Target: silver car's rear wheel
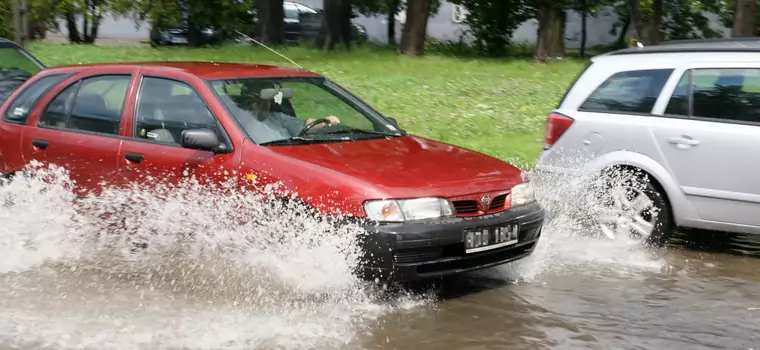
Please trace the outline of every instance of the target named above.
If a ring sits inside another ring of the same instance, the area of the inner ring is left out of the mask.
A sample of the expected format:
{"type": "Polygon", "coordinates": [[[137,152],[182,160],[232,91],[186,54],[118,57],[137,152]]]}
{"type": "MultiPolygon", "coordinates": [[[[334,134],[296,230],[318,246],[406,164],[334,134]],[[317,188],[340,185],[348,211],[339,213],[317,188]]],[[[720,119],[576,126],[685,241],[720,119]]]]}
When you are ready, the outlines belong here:
{"type": "Polygon", "coordinates": [[[599,199],[595,217],[599,228],[603,235],[611,239],[626,238],[639,241],[646,244],[661,245],[666,241],[671,229],[671,222],[670,209],[663,193],[650,181],[643,174],[621,171],[605,179],[603,188],[597,194],[599,199]]]}

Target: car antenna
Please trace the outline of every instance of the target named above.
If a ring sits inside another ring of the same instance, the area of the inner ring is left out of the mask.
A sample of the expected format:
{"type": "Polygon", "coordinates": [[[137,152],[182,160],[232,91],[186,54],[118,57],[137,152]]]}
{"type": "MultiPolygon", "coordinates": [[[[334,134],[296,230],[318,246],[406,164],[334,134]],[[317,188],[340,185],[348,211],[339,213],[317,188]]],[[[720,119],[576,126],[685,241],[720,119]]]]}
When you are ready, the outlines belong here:
{"type": "Polygon", "coordinates": [[[287,60],[301,69],[305,70],[305,68],[295,62],[287,57],[270,48],[256,40],[244,34],[237,30],[235,32],[251,41],[255,42],[256,43],[261,46],[262,46],[278,55],[283,58],[287,60]]]}

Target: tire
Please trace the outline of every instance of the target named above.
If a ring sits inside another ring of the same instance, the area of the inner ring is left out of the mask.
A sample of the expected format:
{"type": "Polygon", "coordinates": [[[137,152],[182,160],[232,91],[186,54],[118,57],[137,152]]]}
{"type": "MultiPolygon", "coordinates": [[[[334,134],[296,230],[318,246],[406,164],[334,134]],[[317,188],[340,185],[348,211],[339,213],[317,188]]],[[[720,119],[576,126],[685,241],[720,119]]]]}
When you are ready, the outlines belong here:
{"type": "Polygon", "coordinates": [[[659,247],[664,245],[671,235],[673,229],[672,212],[666,195],[659,185],[647,174],[641,170],[623,169],[617,169],[604,175],[601,188],[596,193],[600,209],[594,220],[604,235],[611,239],[617,239],[619,235],[627,233],[630,239],[640,240],[643,245],[659,247]]]}

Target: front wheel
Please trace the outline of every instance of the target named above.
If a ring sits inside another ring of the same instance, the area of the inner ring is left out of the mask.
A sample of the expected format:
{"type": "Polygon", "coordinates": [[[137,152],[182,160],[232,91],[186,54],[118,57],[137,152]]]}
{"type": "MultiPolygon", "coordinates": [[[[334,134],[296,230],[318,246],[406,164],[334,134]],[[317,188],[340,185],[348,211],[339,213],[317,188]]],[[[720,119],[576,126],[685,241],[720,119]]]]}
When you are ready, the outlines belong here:
{"type": "Polygon", "coordinates": [[[598,193],[599,212],[595,215],[597,224],[603,235],[613,240],[626,237],[641,242],[646,245],[661,246],[667,241],[673,225],[670,206],[664,194],[646,175],[639,172],[622,171],[604,179],[604,185],[598,193]]]}

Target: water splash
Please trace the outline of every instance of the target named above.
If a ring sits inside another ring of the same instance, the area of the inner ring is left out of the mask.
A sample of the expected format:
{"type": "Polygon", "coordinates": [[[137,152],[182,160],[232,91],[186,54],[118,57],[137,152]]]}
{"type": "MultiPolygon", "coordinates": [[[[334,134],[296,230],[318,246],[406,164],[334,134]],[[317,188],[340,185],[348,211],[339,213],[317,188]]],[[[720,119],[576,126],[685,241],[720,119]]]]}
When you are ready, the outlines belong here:
{"type": "Polygon", "coordinates": [[[668,267],[666,261],[658,256],[658,251],[630,237],[620,236],[613,240],[605,237],[598,225],[595,217],[604,211],[603,201],[609,187],[624,182],[631,178],[631,172],[619,169],[613,169],[601,173],[587,166],[591,160],[587,154],[575,152],[562,152],[555,164],[569,172],[553,172],[537,171],[533,165],[517,161],[513,162],[525,169],[536,188],[537,199],[545,209],[547,215],[541,238],[532,255],[525,259],[480,273],[489,278],[497,278],[519,283],[532,283],[543,276],[549,276],[553,274],[576,273],[580,270],[588,274],[594,274],[604,271],[627,275],[639,273],[643,271],[654,272],[661,271],[668,267]]]}
{"type": "MultiPolygon", "coordinates": [[[[434,306],[437,292],[387,295],[377,291],[377,286],[359,280],[351,273],[360,256],[356,242],[363,230],[351,225],[336,226],[326,217],[311,214],[295,202],[268,201],[268,194],[238,192],[222,184],[225,196],[212,193],[216,191],[191,179],[179,185],[158,185],[149,191],[133,187],[105,190],[101,195],[75,199],[65,169],[32,164],[29,173],[35,176],[20,176],[0,186],[0,260],[0,310],[0,347],[109,349],[140,348],[342,348],[371,329],[385,313],[434,306]]],[[[541,240],[531,258],[480,273],[490,277],[530,283],[548,273],[569,269],[578,270],[659,268],[660,262],[645,249],[631,242],[601,240],[589,233],[589,205],[583,205],[584,179],[574,175],[548,176],[531,172],[539,198],[549,214],[541,240]]]]}
{"type": "Polygon", "coordinates": [[[132,187],[105,190],[98,195],[78,199],[72,193],[66,170],[32,163],[26,176],[18,176],[0,186],[0,221],[0,301],[0,346],[7,345],[43,348],[121,348],[142,347],[245,348],[265,346],[304,348],[337,346],[348,342],[369,322],[397,307],[424,304],[426,299],[407,297],[388,302],[378,302],[372,286],[356,278],[352,272],[360,257],[357,241],[362,228],[348,224],[337,226],[324,216],[308,214],[297,202],[267,201],[267,195],[227,191],[226,195],[211,195],[215,190],[192,180],[176,185],[158,185],[148,191],[132,187]]]}

